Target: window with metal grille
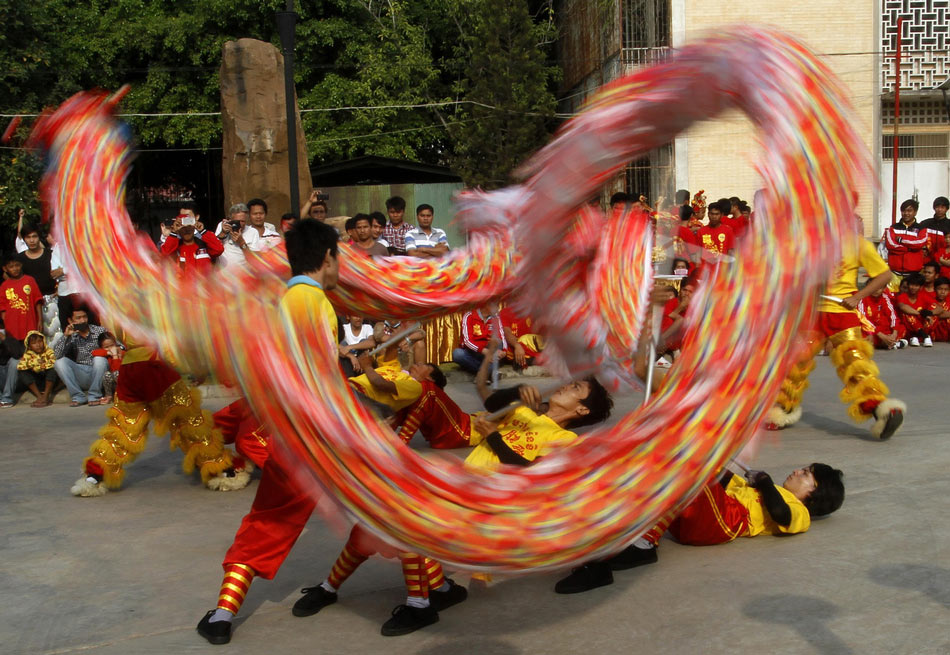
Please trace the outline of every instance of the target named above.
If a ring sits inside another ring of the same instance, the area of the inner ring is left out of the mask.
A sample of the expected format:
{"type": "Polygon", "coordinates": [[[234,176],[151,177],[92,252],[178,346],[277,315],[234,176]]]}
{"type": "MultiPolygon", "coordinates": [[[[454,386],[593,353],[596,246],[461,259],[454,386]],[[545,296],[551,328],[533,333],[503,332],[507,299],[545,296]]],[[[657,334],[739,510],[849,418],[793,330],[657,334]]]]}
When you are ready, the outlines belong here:
{"type": "Polygon", "coordinates": [[[628,164],[624,170],[625,191],[635,197],[641,194],[646,196],[652,207],[660,196],[664,198],[667,208],[672,202],[674,193],[675,179],[673,144],[669,143],[628,164]]]}
{"type": "Polygon", "coordinates": [[[652,64],[667,58],[671,44],[671,0],[621,0],[622,50],[622,63],[627,66],[639,66],[652,64]]]}
{"type": "MultiPolygon", "coordinates": [[[[898,155],[900,160],[941,160],[950,159],[950,134],[944,133],[934,134],[898,134],[898,155]]],[[[894,156],[894,135],[882,134],[882,159],[892,160],[894,156]]]]}
{"type": "MultiPolygon", "coordinates": [[[[900,125],[937,125],[950,123],[950,117],[948,117],[948,111],[941,95],[937,91],[933,99],[901,99],[900,115],[899,120],[900,125]]],[[[892,99],[884,99],[881,105],[881,116],[883,125],[893,125],[894,119],[894,103],[892,99]]]]}

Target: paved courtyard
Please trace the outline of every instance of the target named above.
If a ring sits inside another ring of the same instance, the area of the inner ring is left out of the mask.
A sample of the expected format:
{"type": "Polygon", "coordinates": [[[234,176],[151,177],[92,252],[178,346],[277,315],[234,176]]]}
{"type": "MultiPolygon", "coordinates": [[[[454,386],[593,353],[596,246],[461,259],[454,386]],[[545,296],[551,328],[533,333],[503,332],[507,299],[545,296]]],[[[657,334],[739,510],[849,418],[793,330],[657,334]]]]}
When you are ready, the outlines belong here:
{"type": "MultiPolygon", "coordinates": [[[[847,499],[839,512],[796,537],[743,539],[721,547],[694,548],[663,541],[657,564],[616,574],[614,585],[571,597],[552,593],[558,573],[519,577],[470,591],[469,601],[443,612],[438,624],[404,637],[381,638],[378,628],[404,596],[399,567],[388,561],[371,559],[342,588],[339,602],[310,618],[294,618],[290,611],[300,589],[323,580],[345,538],[314,517],[275,580],[254,582],[228,646],[210,646],[194,632],[198,619],[215,604],[221,576],[220,561],[252,499],[258,481],[239,493],[213,493],[180,472],[181,454],[168,451],[167,440],[155,438],[130,470],[124,490],[101,498],[81,499],[68,495],[86,450],[101,422],[104,408],[68,408],[64,392],[48,410],[31,409],[28,402],[0,411],[0,439],[7,453],[0,495],[0,652],[106,654],[204,652],[257,653],[518,654],[541,653],[811,653],[834,654],[950,653],[950,442],[950,346],[878,354],[884,380],[910,407],[903,430],[888,443],[867,439],[867,427],[851,424],[838,397],[840,386],[827,358],[819,360],[798,426],[767,437],[752,465],[770,471],[778,482],[795,467],[822,460],[846,471],[847,499]]],[[[475,409],[472,387],[455,382],[448,390],[466,409],[475,409]]],[[[634,407],[637,399],[628,396],[617,404],[622,411],[634,407]]],[[[208,398],[207,407],[217,410],[227,399],[208,398]]]]}

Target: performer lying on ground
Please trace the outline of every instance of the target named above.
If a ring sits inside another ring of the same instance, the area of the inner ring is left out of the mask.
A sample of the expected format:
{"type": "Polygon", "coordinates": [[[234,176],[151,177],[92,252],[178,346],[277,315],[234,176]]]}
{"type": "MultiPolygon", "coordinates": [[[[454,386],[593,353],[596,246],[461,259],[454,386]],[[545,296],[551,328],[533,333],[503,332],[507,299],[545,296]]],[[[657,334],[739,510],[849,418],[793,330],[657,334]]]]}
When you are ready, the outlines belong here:
{"type": "Polygon", "coordinates": [[[801,358],[787,374],[775,404],[768,414],[766,428],[779,429],[795,424],[801,416],[801,399],[808,385],[807,378],[814,365],[814,358],[827,337],[832,346],[831,359],[844,386],[839,399],[850,405],[848,413],[857,423],[874,418],[871,434],[882,441],[890,438],[901,427],[907,408],[901,400],[888,398],[889,390],[878,377],[880,371],[872,360],[874,348],[863,336],[861,327],[874,328],[857,309],[858,303],[864,298],[885,287],[892,278],[892,273],[870,242],[860,237],[844,244],[844,256],[835,276],[825,292],[829,296],[840,298],[841,302],[821,299],[815,324],[804,332],[801,358]],[[860,291],[857,287],[858,269],[863,267],[871,278],[860,291]]]}
{"type": "Polygon", "coordinates": [[[145,448],[149,423],[154,419],[154,432],[158,435],[170,432],[170,447],[178,446],[184,454],[183,471],[190,474],[197,466],[203,482],[209,489],[227,491],[245,488],[250,480],[250,473],[243,461],[235,462],[230,451],[225,448],[220,430],[216,429],[210,412],[201,408],[201,393],[197,388],[189,386],[174,369],[160,359],[154,349],[147,347],[132,347],[124,354],[115,390],[115,403],[106,412],[108,421],[99,431],[99,437],[90,447],[90,456],[83,461],[83,474],[70,490],[76,496],[91,497],[104,495],[108,489],[120,489],[126,468],[145,448]]]}
{"type": "Polygon", "coordinates": [[[727,472],[718,480],[710,483],[687,507],[670,512],[652,529],[618,554],[606,560],[591,562],[575,569],[555,586],[555,593],[566,594],[578,593],[614,583],[612,572],[657,562],[657,547],[662,534],[668,530],[675,540],[686,545],[711,545],[728,542],[738,537],[753,537],[762,534],[780,535],[802,533],[809,529],[812,517],[828,515],[840,507],[845,497],[841,471],[820,462],[792,472],[779,488],[766,472],[749,470],[746,480],[727,472]]]}

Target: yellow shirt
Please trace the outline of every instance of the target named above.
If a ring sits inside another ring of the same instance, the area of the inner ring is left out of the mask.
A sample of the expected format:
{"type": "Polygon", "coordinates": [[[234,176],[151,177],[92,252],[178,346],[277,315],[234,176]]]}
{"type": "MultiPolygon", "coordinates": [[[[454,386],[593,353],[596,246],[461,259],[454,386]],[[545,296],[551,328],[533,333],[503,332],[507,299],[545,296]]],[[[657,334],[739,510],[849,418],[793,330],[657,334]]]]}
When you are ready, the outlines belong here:
{"type": "Polygon", "coordinates": [[[421,383],[410,376],[407,372],[403,371],[397,358],[393,360],[379,362],[379,366],[375,370],[384,379],[394,383],[396,389],[395,393],[381,392],[373,387],[366,374],[350,378],[351,383],[358,385],[366,396],[389,407],[394,411],[398,411],[413,403],[422,395],[423,391],[421,383]]]}
{"type": "MultiPolygon", "coordinates": [[[[530,461],[547,454],[557,447],[562,446],[578,438],[576,434],[561,427],[546,415],[540,415],[526,407],[519,407],[504,418],[497,428],[503,441],[518,455],[530,461]]],[[[485,441],[480,441],[466,459],[464,465],[471,469],[496,470],[501,463],[498,457],[485,441]]]]}
{"type": "Polygon", "coordinates": [[[788,526],[781,526],[773,520],[763,506],[760,493],[752,487],[740,476],[733,476],[725,491],[727,495],[733,498],[743,505],[749,511],[749,524],[748,531],[741,536],[753,537],[763,533],[768,533],[773,535],[801,533],[807,531],[810,526],[810,514],[804,504],[789,491],[782,487],[775,485],[783,499],[788,505],[791,511],[791,520],[788,526]]]}
{"type": "Polygon", "coordinates": [[[297,326],[312,325],[321,326],[325,333],[326,341],[336,347],[336,340],[337,318],[334,310],[322,288],[308,277],[304,276],[294,276],[288,283],[288,288],[281,300],[279,306],[281,317],[288,329],[293,329],[297,326]]]}
{"type": "MultiPolygon", "coordinates": [[[[843,299],[852,295],[858,291],[857,282],[859,268],[863,267],[871,278],[875,277],[889,270],[887,263],[879,256],[873,244],[864,238],[858,238],[856,242],[850,243],[846,241],[843,248],[844,255],[843,259],[839,264],[833,279],[826,289],[825,294],[843,299]]],[[[819,303],[818,310],[822,312],[837,313],[852,313],[852,311],[833,301],[822,299],[819,303]]]]}

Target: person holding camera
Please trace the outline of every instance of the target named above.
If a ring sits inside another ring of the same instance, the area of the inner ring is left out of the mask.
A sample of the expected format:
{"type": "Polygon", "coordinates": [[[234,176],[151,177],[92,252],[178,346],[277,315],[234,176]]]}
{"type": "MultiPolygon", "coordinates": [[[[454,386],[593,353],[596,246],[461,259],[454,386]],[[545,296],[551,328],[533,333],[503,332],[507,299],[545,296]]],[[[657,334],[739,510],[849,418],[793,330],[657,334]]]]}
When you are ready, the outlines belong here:
{"type": "Polygon", "coordinates": [[[249,248],[248,239],[254,238],[247,232],[251,229],[247,224],[249,213],[247,205],[243,203],[238,203],[231,206],[228,213],[228,218],[220,222],[216,230],[215,234],[223,244],[223,253],[219,259],[222,264],[229,267],[233,266],[246,267],[246,252],[249,248]]]}
{"type": "Polygon", "coordinates": [[[327,203],[330,194],[326,194],[319,190],[313,189],[310,194],[308,199],[301,209],[300,214],[301,217],[312,218],[321,222],[325,222],[328,216],[328,207],[327,203]]]}
{"type": "Polygon", "coordinates": [[[205,272],[210,271],[213,265],[213,261],[223,253],[224,247],[220,240],[210,231],[197,232],[197,226],[199,217],[195,212],[193,206],[185,206],[181,208],[178,216],[174,219],[166,239],[161,245],[161,254],[169,257],[177,255],[181,275],[189,274],[196,271],[205,272]]]}

